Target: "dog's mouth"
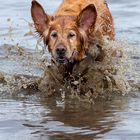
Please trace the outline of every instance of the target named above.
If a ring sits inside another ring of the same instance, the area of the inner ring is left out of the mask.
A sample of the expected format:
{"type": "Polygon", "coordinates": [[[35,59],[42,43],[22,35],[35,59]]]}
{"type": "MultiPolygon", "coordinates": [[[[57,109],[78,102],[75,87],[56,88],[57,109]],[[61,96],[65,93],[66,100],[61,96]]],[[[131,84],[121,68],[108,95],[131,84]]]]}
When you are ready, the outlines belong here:
{"type": "Polygon", "coordinates": [[[64,57],[57,57],[56,60],[59,64],[64,64],[64,65],[68,63],[69,62],[68,58],[64,57]]]}
{"type": "Polygon", "coordinates": [[[55,62],[57,62],[59,64],[63,65],[67,65],[69,63],[73,63],[74,61],[75,56],[77,55],[77,51],[74,50],[70,58],[69,58],[65,56],[57,56],[59,57],[55,58],[55,62]]]}

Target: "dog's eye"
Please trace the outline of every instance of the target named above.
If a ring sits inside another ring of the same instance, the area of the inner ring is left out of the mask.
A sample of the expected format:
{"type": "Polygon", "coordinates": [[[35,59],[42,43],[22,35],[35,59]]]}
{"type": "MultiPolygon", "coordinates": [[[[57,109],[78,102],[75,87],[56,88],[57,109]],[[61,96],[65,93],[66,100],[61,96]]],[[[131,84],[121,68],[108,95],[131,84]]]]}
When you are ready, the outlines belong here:
{"type": "Polygon", "coordinates": [[[50,35],[52,38],[57,38],[57,36],[58,36],[56,31],[52,31],[50,35]]]}
{"type": "Polygon", "coordinates": [[[72,32],[68,34],[68,38],[70,39],[76,36],[77,35],[73,32],[72,32]]]}

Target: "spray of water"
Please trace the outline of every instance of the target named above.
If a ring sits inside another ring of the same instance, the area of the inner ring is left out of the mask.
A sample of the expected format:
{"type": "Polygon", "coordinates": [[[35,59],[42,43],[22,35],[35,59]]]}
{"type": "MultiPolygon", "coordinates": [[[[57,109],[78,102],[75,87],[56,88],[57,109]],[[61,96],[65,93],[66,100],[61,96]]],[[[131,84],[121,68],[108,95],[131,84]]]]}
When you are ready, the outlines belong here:
{"type": "MultiPolygon", "coordinates": [[[[8,93],[17,94],[23,89],[33,89],[40,90],[43,96],[61,96],[63,103],[66,97],[77,98],[83,101],[87,101],[94,104],[94,100],[101,97],[111,96],[115,94],[119,94],[124,95],[135,89],[139,89],[139,75],[138,70],[139,71],[138,59],[137,49],[134,49],[134,46],[128,44],[127,41],[121,40],[109,41],[105,40],[104,44],[102,45],[102,49],[104,53],[104,58],[100,61],[95,61],[87,57],[85,60],[74,66],[73,71],[69,79],[65,79],[60,71],[57,66],[50,61],[48,56],[46,60],[46,53],[45,55],[38,51],[32,51],[23,49],[19,44],[13,45],[4,45],[0,47],[0,57],[1,61],[0,66],[0,93],[8,93]]],[[[96,54],[94,51],[96,46],[92,45],[90,51],[89,51],[91,56],[96,54]]],[[[33,35],[31,29],[32,24],[29,24],[29,33],[25,35],[33,35]]]]}

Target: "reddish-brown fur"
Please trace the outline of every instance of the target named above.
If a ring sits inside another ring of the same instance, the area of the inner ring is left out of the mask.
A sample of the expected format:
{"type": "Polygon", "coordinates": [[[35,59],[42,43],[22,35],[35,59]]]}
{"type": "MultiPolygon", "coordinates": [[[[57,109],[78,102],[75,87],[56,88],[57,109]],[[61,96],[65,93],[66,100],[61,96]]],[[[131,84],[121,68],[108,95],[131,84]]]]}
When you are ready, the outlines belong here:
{"type": "Polygon", "coordinates": [[[51,53],[53,58],[59,63],[60,61],[60,64],[65,64],[68,62],[80,61],[85,58],[87,53],[88,53],[89,48],[91,47],[95,40],[98,41],[102,41],[104,36],[105,36],[109,39],[114,39],[114,26],[113,19],[105,1],[106,0],[64,0],[58,9],[54,14],[55,15],[51,16],[47,15],[40,4],[34,0],[32,2],[31,14],[37,31],[43,38],[45,44],[48,45],[48,48],[51,53]],[[62,49],[64,52],[63,57],[62,54],[62,49]],[[60,51],[61,57],[58,52],[58,51],[60,51]]]}

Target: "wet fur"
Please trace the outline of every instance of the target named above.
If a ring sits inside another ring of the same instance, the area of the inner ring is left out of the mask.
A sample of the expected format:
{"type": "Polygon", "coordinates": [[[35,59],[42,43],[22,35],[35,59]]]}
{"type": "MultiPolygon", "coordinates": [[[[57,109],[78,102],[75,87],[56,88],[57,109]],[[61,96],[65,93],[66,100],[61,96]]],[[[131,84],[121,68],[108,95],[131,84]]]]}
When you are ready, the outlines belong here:
{"type": "MultiPolygon", "coordinates": [[[[43,91],[48,94],[52,94],[52,91],[57,91],[61,88],[63,89],[66,83],[70,83],[70,86],[72,86],[73,80],[79,79],[82,79],[79,77],[79,73],[82,73],[91,82],[92,86],[92,92],[97,85],[97,81],[99,82],[99,86],[100,87],[96,88],[102,90],[101,86],[104,80],[104,72],[97,70],[92,69],[92,67],[96,67],[98,63],[102,65],[102,62],[105,56],[104,51],[102,47],[104,44],[104,38],[110,40],[114,40],[114,25],[112,16],[109,10],[105,1],[103,0],[64,0],[55,13],[51,16],[45,13],[41,5],[34,0],[32,2],[31,14],[35,25],[36,30],[43,38],[44,42],[48,47],[49,52],[52,54],[52,63],[46,70],[42,79],[40,83],[40,87],[41,91],[43,91]],[[67,49],[68,63],[64,64],[58,64],[55,57],[55,50],[61,43],[67,49]],[[72,30],[76,35],[76,39],[72,37],[72,40],[67,39],[67,37],[72,30]],[[59,38],[55,39],[51,35],[56,29],[59,36],[59,38]],[[88,67],[92,66],[90,69],[88,67]],[[92,75],[88,77],[87,75],[92,75]]],[[[86,93],[91,87],[88,89],[83,89],[88,87],[89,84],[81,87],[81,93],[86,93]]]]}
{"type": "MultiPolygon", "coordinates": [[[[104,37],[105,37],[110,40],[114,40],[114,26],[113,19],[105,1],[103,0],[75,0],[77,1],[69,0],[63,0],[63,1],[55,13],[51,16],[47,14],[39,3],[34,0],[32,2],[31,14],[37,31],[44,39],[44,44],[46,44],[51,54],[54,59],[57,59],[56,52],[56,48],[60,45],[62,45],[67,50],[66,57],[69,61],[78,62],[82,60],[87,56],[89,49],[92,45],[93,44],[101,44],[97,46],[99,46],[103,43],[104,37]],[[70,32],[75,32],[73,33],[77,35],[75,41],[74,38],[68,39],[68,34],[69,36],[70,32]],[[56,31],[58,36],[57,38],[51,36],[54,31],[56,31]]],[[[98,61],[98,55],[94,55],[97,59],[98,61]]],[[[97,53],[100,55],[103,55],[101,50],[101,54],[97,53]]],[[[101,47],[99,47],[99,52],[101,49],[101,47]]]]}

